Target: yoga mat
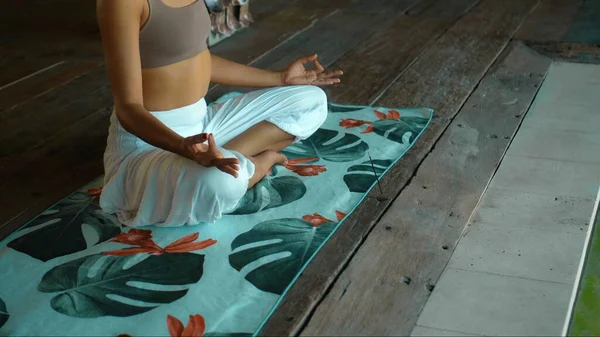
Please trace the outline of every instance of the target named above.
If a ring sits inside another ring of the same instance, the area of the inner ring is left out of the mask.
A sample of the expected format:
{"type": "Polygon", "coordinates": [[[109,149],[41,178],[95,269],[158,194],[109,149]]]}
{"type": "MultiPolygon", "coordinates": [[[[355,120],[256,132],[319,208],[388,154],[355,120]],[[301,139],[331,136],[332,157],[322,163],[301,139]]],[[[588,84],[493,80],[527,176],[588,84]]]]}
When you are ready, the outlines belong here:
{"type": "MultiPolygon", "coordinates": [[[[0,335],[116,336],[122,334],[134,336],[250,336],[256,333],[308,262],[375,185],[375,173],[382,176],[414,144],[430,122],[433,111],[425,108],[395,109],[329,104],[329,115],[324,125],[311,138],[284,149],[291,163],[286,167],[278,166],[242,199],[233,214],[227,215],[215,223],[175,228],[155,228],[130,229],[120,225],[115,217],[100,210],[98,200],[102,177],[88,184],[44,212],[0,243],[0,335]]],[[[237,94],[229,94],[218,101],[226,100],[237,94]]]]}
{"type": "Polygon", "coordinates": [[[563,336],[600,336],[600,214],[599,210],[600,196],[600,190],[599,190],[587,235],[586,242],[580,263],[579,269],[572,296],[571,303],[563,331],[563,336]]]}

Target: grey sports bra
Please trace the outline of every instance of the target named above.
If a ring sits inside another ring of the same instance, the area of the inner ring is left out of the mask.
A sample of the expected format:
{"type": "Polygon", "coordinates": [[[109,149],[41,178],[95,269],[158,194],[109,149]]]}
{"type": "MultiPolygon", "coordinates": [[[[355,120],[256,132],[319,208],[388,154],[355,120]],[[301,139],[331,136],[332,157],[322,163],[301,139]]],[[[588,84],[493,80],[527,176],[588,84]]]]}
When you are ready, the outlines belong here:
{"type": "Polygon", "coordinates": [[[182,7],[170,7],[161,0],[148,0],[150,11],[149,16],[139,33],[139,43],[142,68],[154,68],[176,63],[194,56],[198,54],[207,48],[207,41],[211,28],[211,21],[203,0],[197,0],[192,4],[182,7]]]}

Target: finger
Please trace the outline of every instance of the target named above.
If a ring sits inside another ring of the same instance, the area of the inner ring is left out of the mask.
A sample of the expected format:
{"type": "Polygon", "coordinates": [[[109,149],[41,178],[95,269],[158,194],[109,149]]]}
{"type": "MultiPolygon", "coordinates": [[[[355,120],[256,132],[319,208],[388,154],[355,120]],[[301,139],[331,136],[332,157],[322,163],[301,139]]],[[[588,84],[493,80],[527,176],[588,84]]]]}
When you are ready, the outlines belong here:
{"type": "Polygon", "coordinates": [[[236,171],[239,171],[240,169],[239,165],[234,164],[230,164],[228,165],[224,165],[222,166],[227,166],[232,169],[236,171]]]}
{"type": "Polygon", "coordinates": [[[317,54],[313,54],[313,55],[304,56],[297,59],[295,62],[299,62],[303,65],[309,62],[311,62],[317,59],[317,54]]]}
{"type": "Polygon", "coordinates": [[[216,158],[211,161],[211,164],[215,166],[231,165],[235,165],[239,164],[239,159],[235,158],[216,158]]]}
{"type": "Polygon", "coordinates": [[[188,140],[193,143],[191,144],[203,143],[207,140],[208,136],[206,133],[202,133],[193,136],[187,137],[187,141],[188,140]]]}
{"type": "Polygon", "coordinates": [[[341,82],[341,80],[336,78],[332,79],[321,79],[314,82],[314,84],[318,86],[323,85],[331,85],[336,84],[341,82]]]}
{"type": "Polygon", "coordinates": [[[315,69],[316,73],[322,73],[326,70],[324,68],[318,59],[319,58],[315,58],[314,63],[315,65],[315,69]]]}
{"type": "Polygon", "coordinates": [[[218,166],[217,168],[223,172],[231,175],[236,178],[239,176],[238,172],[229,166],[225,165],[226,166],[218,166]]]}
{"type": "Polygon", "coordinates": [[[319,74],[319,79],[323,79],[335,77],[339,77],[339,76],[343,75],[343,72],[339,70],[337,71],[336,71],[324,73],[319,74]]]}
{"type": "Polygon", "coordinates": [[[208,147],[208,152],[214,153],[218,152],[218,148],[214,139],[214,137],[212,133],[208,135],[208,143],[209,149],[208,147]]]}

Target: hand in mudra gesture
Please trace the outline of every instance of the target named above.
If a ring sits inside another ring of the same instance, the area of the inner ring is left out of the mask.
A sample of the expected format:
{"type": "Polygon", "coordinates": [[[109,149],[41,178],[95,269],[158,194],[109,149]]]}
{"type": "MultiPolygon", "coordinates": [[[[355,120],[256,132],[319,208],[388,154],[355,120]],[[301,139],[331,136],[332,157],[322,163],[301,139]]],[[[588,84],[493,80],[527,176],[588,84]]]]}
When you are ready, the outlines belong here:
{"type": "Polygon", "coordinates": [[[187,156],[201,165],[207,167],[216,167],[220,170],[237,178],[239,169],[239,159],[235,158],[224,158],[223,154],[219,151],[212,134],[201,133],[197,135],[188,137],[184,139],[184,150],[187,156]],[[208,145],[204,143],[208,141],[208,145]]]}
{"type": "Polygon", "coordinates": [[[344,73],[340,70],[325,72],[324,68],[319,61],[316,54],[313,55],[301,57],[294,61],[285,69],[281,73],[283,85],[313,85],[317,86],[326,85],[330,85],[340,83],[340,79],[338,77],[344,73]],[[316,67],[313,69],[308,69],[304,66],[309,62],[313,62],[316,67]]]}

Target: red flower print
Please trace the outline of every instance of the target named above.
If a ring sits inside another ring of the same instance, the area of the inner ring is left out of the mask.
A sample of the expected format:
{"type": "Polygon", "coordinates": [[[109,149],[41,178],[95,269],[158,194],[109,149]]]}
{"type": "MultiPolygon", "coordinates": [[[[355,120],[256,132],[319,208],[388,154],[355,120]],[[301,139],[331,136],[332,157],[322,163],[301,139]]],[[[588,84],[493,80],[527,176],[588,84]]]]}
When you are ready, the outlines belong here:
{"type": "Polygon", "coordinates": [[[379,110],[374,110],[374,113],[378,119],[383,120],[387,120],[385,119],[392,120],[399,120],[400,118],[400,112],[396,110],[388,110],[388,114],[387,115],[382,112],[378,111],[379,110]]]}
{"type": "Polygon", "coordinates": [[[88,190],[88,195],[93,196],[100,196],[102,192],[102,187],[98,188],[93,188],[88,190]]]}
{"type": "Polygon", "coordinates": [[[152,239],[152,235],[150,230],[131,229],[126,233],[121,233],[112,238],[109,242],[116,242],[130,245],[139,246],[135,248],[128,248],[123,250],[128,252],[124,255],[131,255],[144,252],[153,254],[157,253],[161,251],[160,247],[156,245],[152,239]],[[140,251],[141,247],[145,249],[145,251],[140,251]]]}
{"type": "Polygon", "coordinates": [[[287,162],[288,165],[292,165],[308,162],[310,162],[316,161],[320,158],[316,157],[311,157],[309,158],[303,158],[289,159],[287,162]]]}
{"type": "Polygon", "coordinates": [[[377,110],[374,110],[374,113],[378,119],[382,120],[387,119],[385,114],[377,110]]]}
{"type": "Polygon", "coordinates": [[[313,215],[304,215],[302,219],[308,222],[310,222],[313,227],[318,227],[324,223],[332,222],[334,222],[324,217],[318,213],[314,213],[313,215]]]}
{"type": "Polygon", "coordinates": [[[322,172],[326,171],[325,165],[295,165],[298,164],[308,162],[313,162],[318,160],[318,157],[312,157],[308,158],[300,158],[292,159],[288,160],[286,165],[284,167],[293,172],[301,176],[315,176],[322,172]]]}
{"type": "Polygon", "coordinates": [[[325,165],[303,165],[299,166],[291,165],[287,164],[289,165],[284,166],[289,170],[301,176],[316,176],[321,173],[326,171],[325,165]]]}
{"type": "Polygon", "coordinates": [[[372,126],[368,126],[366,129],[361,132],[361,134],[371,133],[374,132],[374,127],[372,126]]]}
{"type": "Polygon", "coordinates": [[[152,240],[152,232],[149,230],[135,229],[131,229],[126,233],[121,233],[112,238],[109,242],[117,242],[127,244],[136,245],[140,245],[140,243],[145,241],[152,240]]]}
{"type": "Polygon", "coordinates": [[[341,211],[336,211],[336,215],[338,222],[342,220],[342,219],[346,217],[346,213],[340,212],[341,211]]]}
{"type": "Polygon", "coordinates": [[[371,124],[371,122],[369,121],[360,120],[349,118],[347,119],[342,119],[344,120],[340,121],[339,126],[341,126],[347,128],[351,128],[360,126],[364,124],[371,124]]]}
{"type": "Polygon", "coordinates": [[[167,321],[167,327],[171,336],[172,337],[202,337],[204,333],[205,329],[205,320],[201,315],[197,314],[197,315],[189,315],[188,325],[184,328],[183,323],[176,318],[168,314],[167,321]]]}
{"type": "Polygon", "coordinates": [[[388,114],[387,119],[391,119],[398,120],[400,119],[400,112],[396,110],[388,110],[388,114]]]}
{"type": "Polygon", "coordinates": [[[211,239],[205,240],[198,242],[193,242],[199,237],[199,233],[195,233],[184,237],[168,245],[164,248],[164,252],[169,253],[182,253],[199,250],[206,248],[215,244],[218,241],[211,239]]]}
{"type": "Polygon", "coordinates": [[[193,242],[199,237],[199,233],[194,233],[177,240],[163,248],[154,243],[150,230],[144,230],[130,229],[129,233],[121,233],[114,237],[110,242],[117,242],[132,245],[138,247],[131,247],[117,250],[102,252],[106,255],[119,256],[128,256],[143,253],[147,253],[153,255],[161,255],[164,253],[185,253],[203,249],[213,245],[218,241],[211,239],[205,240],[198,242],[193,242]]]}

